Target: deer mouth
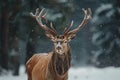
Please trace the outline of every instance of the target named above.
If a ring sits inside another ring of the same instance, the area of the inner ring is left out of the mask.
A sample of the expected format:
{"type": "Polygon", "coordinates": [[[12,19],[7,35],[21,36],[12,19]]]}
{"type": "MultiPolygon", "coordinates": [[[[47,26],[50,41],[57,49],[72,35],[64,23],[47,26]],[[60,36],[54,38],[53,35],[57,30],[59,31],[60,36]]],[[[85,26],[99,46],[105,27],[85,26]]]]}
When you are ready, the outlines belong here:
{"type": "Polygon", "coordinates": [[[57,52],[60,53],[63,51],[59,49],[58,48],[57,52]]]}
{"type": "Polygon", "coordinates": [[[62,50],[60,49],[58,49],[56,50],[58,54],[62,54],[62,50]]]}

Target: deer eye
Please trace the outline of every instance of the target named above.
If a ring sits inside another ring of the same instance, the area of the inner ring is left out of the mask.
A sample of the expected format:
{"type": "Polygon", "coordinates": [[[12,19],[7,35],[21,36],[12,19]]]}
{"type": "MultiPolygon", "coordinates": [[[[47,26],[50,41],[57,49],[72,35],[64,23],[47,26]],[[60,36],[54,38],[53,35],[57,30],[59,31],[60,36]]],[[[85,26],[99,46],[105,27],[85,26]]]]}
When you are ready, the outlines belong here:
{"type": "Polygon", "coordinates": [[[63,44],[63,41],[59,42],[62,44],[63,44]]]}
{"type": "Polygon", "coordinates": [[[58,41],[55,41],[57,42],[53,42],[56,44],[58,44],[58,41]]]}

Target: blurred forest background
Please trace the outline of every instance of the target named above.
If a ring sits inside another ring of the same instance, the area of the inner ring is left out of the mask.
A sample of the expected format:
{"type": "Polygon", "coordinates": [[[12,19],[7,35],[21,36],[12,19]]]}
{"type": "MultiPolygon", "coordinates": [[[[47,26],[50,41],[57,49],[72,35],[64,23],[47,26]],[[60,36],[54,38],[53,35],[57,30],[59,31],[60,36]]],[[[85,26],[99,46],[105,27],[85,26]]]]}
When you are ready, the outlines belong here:
{"type": "Polygon", "coordinates": [[[120,67],[120,0],[1,0],[0,3],[0,73],[2,69],[8,70],[10,69],[14,70],[13,76],[14,75],[18,75],[19,73],[19,67],[21,64],[25,64],[28,59],[35,53],[39,53],[51,51],[53,46],[52,42],[48,39],[46,37],[43,30],[38,26],[35,20],[31,17],[29,13],[32,12],[34,13],[36,9],[37,8],[41,9],[44,8],[48,11],[47,12],[46,18],[48,19],[48,24],[49,26],[49,22],[53,22],[53,24],[59,33],[60,34],[62,34],[65,27],[69,25],[72,20],[74,20],[74,24],[73,28],[75,28],[80,24],[83,19],[84,15],[82,8],[91,8],[92,10],[92,18],[89,24],[86,26],[78,33],[76,38],[70,43],[72,51],[72,66],[75,67],[85,66],[92,65],[98,67],[104,67],[111,66],[120,67]]]}

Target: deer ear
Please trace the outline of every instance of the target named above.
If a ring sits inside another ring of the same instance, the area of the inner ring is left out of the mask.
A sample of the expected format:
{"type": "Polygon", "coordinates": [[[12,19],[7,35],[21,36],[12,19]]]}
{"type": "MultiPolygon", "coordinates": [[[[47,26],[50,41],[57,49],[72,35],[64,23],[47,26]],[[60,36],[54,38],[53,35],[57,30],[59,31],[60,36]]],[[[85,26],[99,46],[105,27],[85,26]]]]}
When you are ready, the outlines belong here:
{"type": "Polygon", "coordinates": [[[46,36],[52,41],[55,41],[55,36],[51,35],[53,34],[47,33],[46,32],[46,36]]]}
{"type": "Polygon", "coordinates": [[[76,37],[76,34],[69,34],[67,37],[67,39],[69,42],[76,37]]]}

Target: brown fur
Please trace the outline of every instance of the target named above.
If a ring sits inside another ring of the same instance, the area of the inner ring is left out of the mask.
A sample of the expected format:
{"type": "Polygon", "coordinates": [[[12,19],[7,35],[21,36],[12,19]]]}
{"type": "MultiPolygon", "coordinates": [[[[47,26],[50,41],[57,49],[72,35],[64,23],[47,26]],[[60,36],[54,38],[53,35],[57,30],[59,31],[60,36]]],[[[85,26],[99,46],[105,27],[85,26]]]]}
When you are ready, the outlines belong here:
{"type": "MultiPolygon", "coordinates": [[[[45,54],[36,54],[32,56],[34,57],[31,57],[28,61],[26,65],[28,77],[28,80],[68,80],[68,71],[70,67],[71,58],[70,49],[63,55],[64,56],[58,55],[55,51],[45,54]]],[[[69,46],[68,47],[69,49],[69,46]]]]}

